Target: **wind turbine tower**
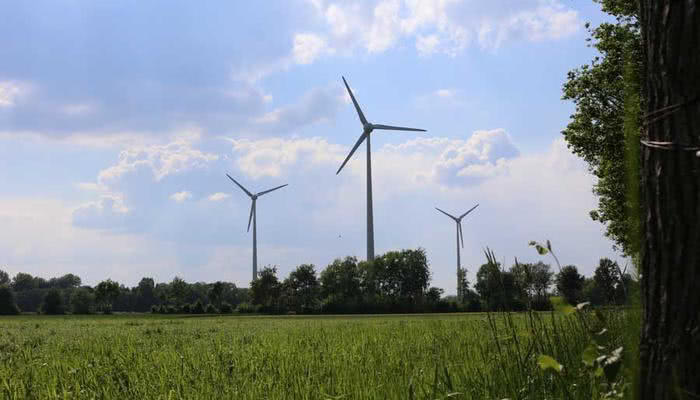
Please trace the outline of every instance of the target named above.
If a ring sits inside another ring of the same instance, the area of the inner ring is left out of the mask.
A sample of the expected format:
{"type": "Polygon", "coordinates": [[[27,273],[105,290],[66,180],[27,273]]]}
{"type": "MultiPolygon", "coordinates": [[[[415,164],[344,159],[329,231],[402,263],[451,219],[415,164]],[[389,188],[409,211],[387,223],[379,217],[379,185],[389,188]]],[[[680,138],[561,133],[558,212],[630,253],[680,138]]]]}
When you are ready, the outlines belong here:
{"type": "Polygon", "coordinates": [[[252,267],[252,273],[253,281],[257,279],[257,241],[256,218],[256,202],[258,198],[263,195],[286,186],[287,184],[282,185],[254,194],[249,191],[228,174],[225,175],[232,181],[252,199],[247,232],[250,231],[251,221],[253,226],[253,244],[252,267]]]}
{"type": "Polygon", "coordinates": [[[342,169],[365,139],[367,144],[366,149],[367,154],[366,158],[367,166],[367,236],[367,261],[374,261],[374,240],[373,219],[372,196],[371,161],[371,150],[370,135],[374,129],[385,130],[412,131],[425,132],[425,129],[410,128],[378,124],[373,124],[367,121],[360,107],[346,81],[344,77],[341,77],[353,103],[363,127],[363,131],[356,143],[336,173],[339,174],[342,169]]]}
{"type": "Polygon", "coordinates": [[[462,283],[464,276],[466,272],[461,268],[460,253],[460,242],[463,249],[463,235],[461,223],[462,219],[472,211],[480,205],[478,204],[473,207],[458,217],[456,217],[436,207],[437,210],[442,213],[454,220],[456,224],[456,237],[457,259],[457,293],[459,301],[462,301],[465,288],[462,287],[462,283]]]}

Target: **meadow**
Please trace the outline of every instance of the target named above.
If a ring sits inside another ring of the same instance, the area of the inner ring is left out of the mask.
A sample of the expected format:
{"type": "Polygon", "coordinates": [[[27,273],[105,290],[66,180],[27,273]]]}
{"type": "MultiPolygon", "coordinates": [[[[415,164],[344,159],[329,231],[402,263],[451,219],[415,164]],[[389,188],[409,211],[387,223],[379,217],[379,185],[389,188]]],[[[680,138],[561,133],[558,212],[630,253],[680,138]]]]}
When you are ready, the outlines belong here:
{"type": "MultiPolygon", "coordinates": [[[[6,399],[56,398],[146,399],[188,399],[203,398],[270,399],[296,398],[303,399],[516,398],[599,398],[598,382],[582,371],[581,354],[590,342],[588,316],[572,316],[554,312],[537,314],[483,314],[356,316],[224,316],[214,317],[138,315],[90,316],[21,316],[0,318],[0,397],[6,399]],[[538,366],[537,357],[546,353],[564,365],[563,371],[556,373],[538,366]]],[[[611,332],[622,333],[630,318],[629,312],[608,312],[607,321],[611,332]]],[[[616,334],[617,340],[623,341],[624,335],[616,334]]]]}

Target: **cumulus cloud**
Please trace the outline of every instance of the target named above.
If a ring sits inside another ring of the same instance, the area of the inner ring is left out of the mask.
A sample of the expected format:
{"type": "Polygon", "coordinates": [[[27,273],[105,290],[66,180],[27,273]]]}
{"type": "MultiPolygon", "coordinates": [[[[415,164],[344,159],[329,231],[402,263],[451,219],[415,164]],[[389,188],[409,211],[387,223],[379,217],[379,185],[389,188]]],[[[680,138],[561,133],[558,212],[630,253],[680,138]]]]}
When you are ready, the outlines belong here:
{"type": "Polygon", "coordinates": [[[318,35],[311,33],[299,33],[294,36],[293,47],[292,53],[295,61],[300,64],[310,64],[323,52],[327,50],[327,45],[325,39],[318,35]]]}
{"type": "MultiPolygon", "coordinates": [[[[575,32],[581,24],[578,17],[578,13],[557,0],[528,0],[515,3],[503,0],[492,2],[477,2],[458,0],[380,0],[372,3],[310,1],[320,19],[326,23],[327,30],[314,35],[315,43],[323,43],[323,47],[346,49],[345,53],[359,47],[370,53],[380,53],[396,46],[403,37],[414,41],[417,52],[423,57],[439,52],[453,57],[474,42],[484,49],[496,49],[508,40],[523,39],[531,41],[554,40],[567,36],[575,32]]],[[[314,51],[314,57],[303,58],[304,65],[314,60],[319,53],[314,51]]]]}
{"type": "Polygon", "coordinates": [[[195,168],[200,168],[205,166],[209,163],[218,159],[218,154],[206,153],[194,148],[193,144],[199,140],[199,131],[189,131],[178,136],[169,143],[156,145],[130,147],[120,152],[118,163],[101,171],[98,175],[98,183],[104,184],[106,182],[117,179],[123,175],[141,168],[150,168],[156,181],[160,180],[169,175],[178,173],[195,168]]]}
{"type": "Polygon", "coordinates": [[[341,161],[346,149],[342,146],[330,143],[324,138],[315,137],[313,138],[296,138],[288,139],[276,138],[256,140],[230,140],[238,168],[247,175],[255,179],[263,177],[278,177],[291,166],[299,164],[306,169],[341,161]]]}
{"type": "Polygon", "coordinates": [[[170,196],[170,199],[178,203],[181,203],[191,198],[192,198],[192,193],[188,191],[182,191],[174,193],[170,196]]]}
{"type": "Polygon", "coordinates": [[[229,194],[221,192],[216,192],[218,193],[214,193],[207,197],[208,200],[214,202],[222,201],[223,200],[231,196],[229,194]]]}
{"type": "Polygon", "coordinates": [[[0,109],[5,108],[9,108],[15,105],[18,100],[29,92],[30,88],[28,84],[22,82],[16,81],[0,81],[0,109]]]}
{"type": "Polygon", "coordinates": [[[123,197],[121,195],[105,194],[97,201],[87,203],[76,208],[72,213],[72,222],[74,226],[102,230],[119,230],[124,229],[124,225],[130,209],[125,206],[123,197]]]}

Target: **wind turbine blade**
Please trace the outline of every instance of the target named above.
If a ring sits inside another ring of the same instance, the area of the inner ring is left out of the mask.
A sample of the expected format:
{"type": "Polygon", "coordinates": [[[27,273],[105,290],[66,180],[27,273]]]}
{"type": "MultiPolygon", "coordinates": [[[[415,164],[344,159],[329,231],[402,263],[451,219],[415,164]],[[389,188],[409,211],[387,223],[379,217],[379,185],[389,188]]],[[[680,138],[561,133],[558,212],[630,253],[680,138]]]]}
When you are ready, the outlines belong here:
{"type": "Polygon", "coordinates": [[[259,193],[256,195],[260,196],[273,191],[284,187],[288,185],[289,184],[285,184],[259,193]]]}
{"type": "Polygon", "coordinates": [[[461,227],[461,222],[458,222],[458,226],[459,232],[462,248],[464,248],[463,236],[462,225],[461,227]]]}
{"type": "Polygon", "coordinates": [[[478,204],[477,204],[459,217],[460,220],[465,216],[471,212],[472,211],[480,205],[478,204]]]}
{"type": "Polygon", "coordinates": [[[359,118],[363,125],[367,124],[367,121],[360,107],[355,98],[344,77],[342,77],[344,83],[358,114],[359,118]]]}
{"type": "Polygon", "coordinates": [[[251,197],[254,195],[250,192],[239,183],[233,178],[228,174],[225,175],[231,180],[239,187],[250,197],[251,197]]]}
{"type": "Polygon", "coordinates": [[[340,172],[349,160],[360,145],[364,140],[366,138],[367,134],[363,132],[363,133],[358,140],[344,161],[336,173],[336,176],[340,172]]]}
{"type": "Polygon", "coordinates": [[[252,222],[255,206],[255,202],[254,200],[251,204],[251,207],[249,219],[247,231],[249,232],[251,223],[252,222]]]}
{"type": "Polygon", "coordinates": [[[446,212],[436,207],[435,206],[436,210],[437,210],[451,218],[456,221],[457,219],[457,218],[446,212]]]}
{"type": "Polygon", "coordinates": [[[390,130],[407,131],[411,131],[426,132],[426,129],[411,128],[395,126],[386,125],[378,124],[372,124],[373,129],[390,130]]]}

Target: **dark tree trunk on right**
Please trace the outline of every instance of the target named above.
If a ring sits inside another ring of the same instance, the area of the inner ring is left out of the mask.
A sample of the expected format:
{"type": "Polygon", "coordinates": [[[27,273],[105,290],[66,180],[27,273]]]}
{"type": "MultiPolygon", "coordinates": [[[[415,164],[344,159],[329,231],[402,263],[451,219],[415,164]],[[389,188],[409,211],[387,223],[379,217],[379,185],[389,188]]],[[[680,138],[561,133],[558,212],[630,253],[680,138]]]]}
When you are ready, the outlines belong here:
{"type": "MultiPolygon", "coordinates": [[[[641,342],[641,398],[646,399],[700,399],[700,160],[693,151],[642,146],[642,187],[645,206],[642,251],[642,265],[644,320],[641,342]]],[[[647,103],[647,141],[669,142],[682,146],[700,146],[700,102],[696,101],[700,93],[700,13],[698,1],[693,0],[640,0],[641,24],[645,54],[645,87],[647,103]]]]}

